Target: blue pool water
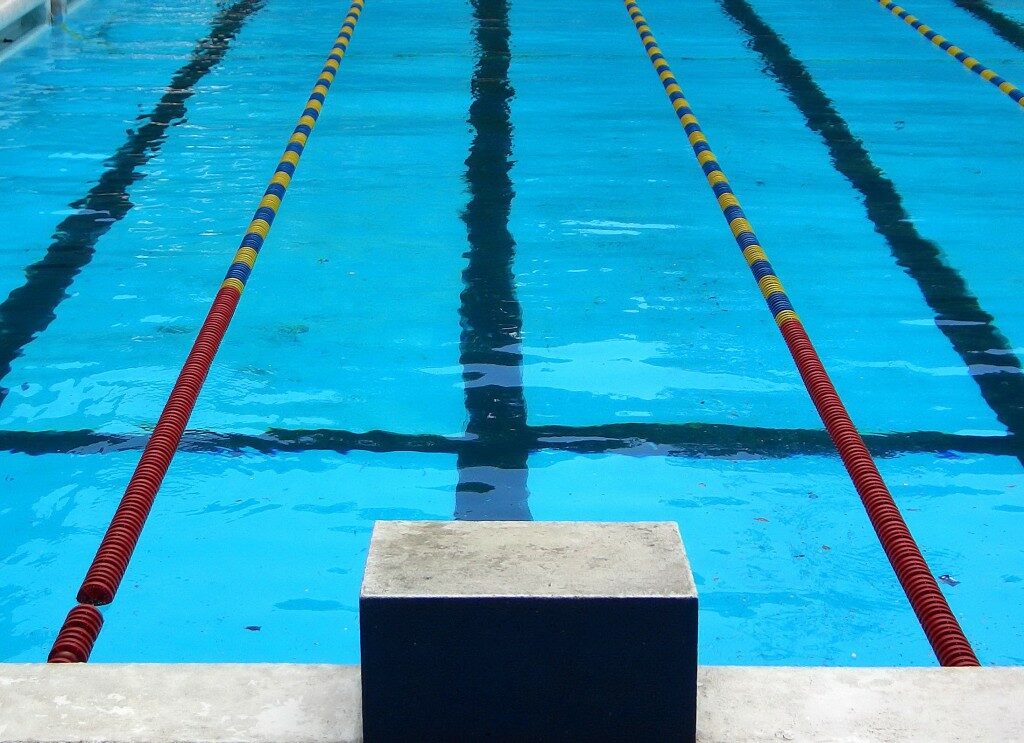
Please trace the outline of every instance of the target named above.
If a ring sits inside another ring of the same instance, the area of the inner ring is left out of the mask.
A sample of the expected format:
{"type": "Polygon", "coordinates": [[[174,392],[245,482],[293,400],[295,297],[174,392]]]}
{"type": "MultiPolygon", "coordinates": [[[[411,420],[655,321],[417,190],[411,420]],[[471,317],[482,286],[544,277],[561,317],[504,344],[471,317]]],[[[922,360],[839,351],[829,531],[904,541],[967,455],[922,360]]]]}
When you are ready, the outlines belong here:
{"type": "MultiPolygon", "coordinates": [[[[700,172],[620,1],[589,3],[586,10],[534,0],[368,2],[342,68],[224,343],[94,652],[94,661],[358,661],[357,588],[374,519],[677,520],[701,590],[701,663],[912,665],[935,661],[700,172]]],[[[832,0],[809,7],[776,0],[646,0],[642,7],[836,384],[982,663],[1024,664],[1024,444],[1024,321],[1019,236],[1024,230],[1024,113],[870,0],[832,0]]],[[[346,11],[342,3],[89,0],[57,27],[0,62],[0,172],[8,217],[0,264],[0,660],[43,661],[346,11]]],[[[910,10],[1010,80],[1024,84],[1024,52],[948,0],[915,0],[910,10]]],[[[1024,24],[1021,2],[992,0],[986,6],[1024,24]]]]}

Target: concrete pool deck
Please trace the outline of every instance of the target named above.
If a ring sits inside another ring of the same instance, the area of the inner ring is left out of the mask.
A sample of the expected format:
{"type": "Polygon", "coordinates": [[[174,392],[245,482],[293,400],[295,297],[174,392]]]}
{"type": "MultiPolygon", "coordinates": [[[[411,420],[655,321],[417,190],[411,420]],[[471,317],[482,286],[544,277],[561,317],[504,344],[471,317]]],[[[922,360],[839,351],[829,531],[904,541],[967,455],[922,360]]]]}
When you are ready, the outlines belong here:
{"type": "MultiPolygon", "coordinates": [[[[0,666],[0,737],[1,741],[152,743],[193,741],[197,743],[341,742],[362,740],[360,674],[358,666],[267,664],[251,665],[143,664],[48,665],[14,664],[0,666]]],[[[697,740],[709,743],[723,741],[1004,741],[1024,739],[1024,668],[824,668],[703,666],[699,670],[697,740]]]]}

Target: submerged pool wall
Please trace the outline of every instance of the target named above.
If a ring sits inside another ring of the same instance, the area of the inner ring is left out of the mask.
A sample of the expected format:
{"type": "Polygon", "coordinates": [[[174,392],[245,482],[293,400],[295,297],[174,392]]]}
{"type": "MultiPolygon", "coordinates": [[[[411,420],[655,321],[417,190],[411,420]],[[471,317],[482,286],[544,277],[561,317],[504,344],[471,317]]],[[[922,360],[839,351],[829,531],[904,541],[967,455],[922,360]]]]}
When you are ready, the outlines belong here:
{"type": "Polygon", "coordinates": [[[77,4],[80,0],[0,0],[0,59],[3,53],[14,47],[21,39],[42,26],[62,18],[70,7],[77,4]]]}

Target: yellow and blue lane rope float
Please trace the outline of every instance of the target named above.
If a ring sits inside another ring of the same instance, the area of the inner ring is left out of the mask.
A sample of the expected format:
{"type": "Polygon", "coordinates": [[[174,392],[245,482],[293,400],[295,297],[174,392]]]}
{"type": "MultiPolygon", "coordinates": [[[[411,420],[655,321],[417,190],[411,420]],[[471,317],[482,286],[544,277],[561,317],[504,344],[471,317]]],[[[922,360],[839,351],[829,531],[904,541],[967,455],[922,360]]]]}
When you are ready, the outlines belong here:
{"type": "Polygon", "coordinates": [[[885,8],[893,15],[901,19],[936,46],[958,61],[969,70],[975,73],[995,86],[1007,96],[1016,102],[1019,106],[1024,107],[1024,92],[973,57],[925,24],[901,6],[890,0],[877,0],[878,4],[885,8]]]}
{"type": "Polygon", "coordinates": [[[638,5],[634,0],[623,0],[654,68],[658,75],[731,231],[784,338],[809,394],[825,425],[859,494],[878,537],[939,660],[944,665],[978,666],[978,660],[937,584],[862,439],[849,416],[767,256],[744,213],[697,120],[638,5]]]}
{"type": "Polygon", "coordinates": [[[154,429],[82,584],[77,597],[79,603],[70,611],[51,649],[48,660],[54,663],[87,662],[104,619],[95,606],[109,604],[118,590],[160,486],[178,446],[202,386],[303,152],[306,142],[316,124],[327,94],[342,61],[364,5],[364,0],[353,0],[329,55],[275,171],[252,219],[154,429]]]}
{"type": "Polygon", "coordinates": [[[282,157],[259,205],[223,282],[222,288],[232,289],[241,294],[283,199],[304,149],[307,140],[315,126],[330,86],[333,82],[352,35],[364,4],[364,0],[353,0],[347,16],[319,78],[311,93],[301,116],[282,157]]]}

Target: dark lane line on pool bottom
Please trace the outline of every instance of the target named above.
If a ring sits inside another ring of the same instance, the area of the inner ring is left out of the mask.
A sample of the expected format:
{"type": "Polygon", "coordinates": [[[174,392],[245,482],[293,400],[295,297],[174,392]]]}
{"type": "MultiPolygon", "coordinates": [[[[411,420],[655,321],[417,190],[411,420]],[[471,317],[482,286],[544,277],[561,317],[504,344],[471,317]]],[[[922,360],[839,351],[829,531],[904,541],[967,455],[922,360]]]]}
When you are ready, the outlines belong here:
{"type": "MultiPolygon", "coordinates": [[[[827,148],[834,167],[863,197],[868,217],[877,232],[886,240],[897,263],[916,283],[925,301],[935,314],[935,323],[964,362],[988,406],[1016,440],[1024,442],[1024,379],[1021,362],[1008,339],[995,324],[995,318],[983,309],[958,271],[946,263],[937,244],[923,237],[912,223],[895,186],[872,160],[862,141],[855,136],[830,99],[814,80],[806,66],[794,56],[788,45],[756,12],[746,0],[719,0],[720,5],[750,40],[751,47],[763,60],[768,71],[805,118],[807,127],[819,135],[827,148]]],[[[1018,454],[1018,458],[1024,465],[1024,456],[1018,454]]]]}
{"type": "Polygon", "coordinates": [[[993,33],[1018,49],[1024,52],[1024,26],[1002,13],[994,9],[984,0],[952,0],[953,4],[989,26],[993,33]]]}
{"type": "MultiPolygon", "coordinates": [[[[97,242],[134,207],[127,194],[130,186],[146,176],[137,170],[152,159],[160,150],[170,127],[182,121],[186,113],[186,101],[195,94],[195,85],[223,59],[231,43],[247,19],[264,7],[266,0],[239,0],[215,14],[210,33],[195,43],[189,62],[177,70],[153,110],[138,117],[143,124],[129,134],[126,142],[106,161],[107,167],[94,187],[82,198],[71,203],[70,207],[79,211],[59,223],[44,257],[25,269],[26,282],[14,289],[0,305],[0,381],[10,373],[14,360],[22,354],[24,348],[54,321],[57,306],[68,296],[67,292],[76,277],[92,260],[97,242]]],[[[0,385],[0,407],[10,390],[0,385]]]]}
{"type": "Polygon", "coordinates": [[[474,37],[479,55],[471,79],[472,100],[467,120],[474,133],[465,165],[470,197],[462,218],[466,226],[468,243],[459,311],[461,330],[460,353],[468,418],[466,435],[474,441],[458,450],[455,518],[466,520],[531,520],[528,504],[526,426],[526,404],[523,390],[521,341],[522,313],[515,289],[512,271],[516,245],[508,225],[514,191],[510,176],[513,140],[510,103],[515,93],[508,76],[511,55],[508,0],[473,0],[474,37]]]}
{"type": "MultiPolygon", "coordinates": [[[[717,424],[665,424],[621,423],[578,427],[552,425],[519,429],[521,436],[512,447],[526,452],[559,451],[578,454],[615,454],[634,457],[682,457],[696,459],[778,459],[803,456],[836,457],[835,448],[824,429],[776,429],[717,424]]],[[[233,456],[250,452],[262,455],[327,451],[343,454],[358,451],[376,453],[471,454],[480,440],[467,437],[456,438],[430,434],[404,434],[378,430],[361,432],[327,429],[271,429],[260,435],[193,430],[185,433],[178,451],[233,456]]],[[[973,436],[927,431],[863,435],[864,439],[873,456],[889,458],[912,454],[929,454],[945,459],[959,459],[965,454],[1020,457],[1022,452],[1017,440],[1009,436],[973,436]]],[[[142,434],[116,434],[85,430],[63,431],[22,431],[0,430],[0,452],[34,456],[60,454],[80,456],[142,450],[149,436],[142,434]]]]}

